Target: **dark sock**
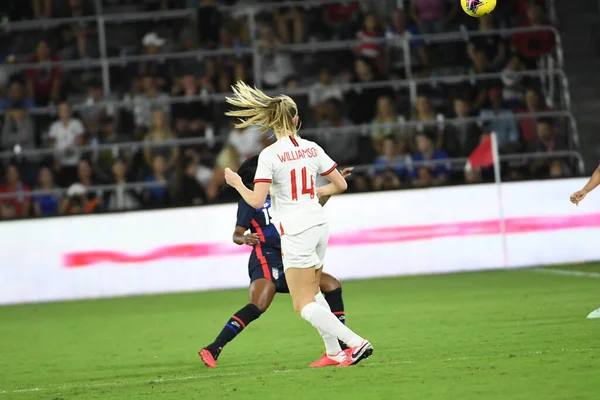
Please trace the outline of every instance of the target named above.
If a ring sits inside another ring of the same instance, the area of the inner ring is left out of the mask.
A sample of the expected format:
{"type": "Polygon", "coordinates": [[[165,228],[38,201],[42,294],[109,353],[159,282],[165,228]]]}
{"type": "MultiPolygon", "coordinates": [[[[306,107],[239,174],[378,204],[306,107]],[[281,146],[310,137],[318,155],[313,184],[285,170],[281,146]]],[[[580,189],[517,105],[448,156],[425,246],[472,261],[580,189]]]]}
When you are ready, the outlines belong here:
{"type": "MultiPolygon", "coordinates": [[[[330,292],[324,293],[325,298],[328,303],[333,314],[345,325],[345,314],[343,301],[342,294],[342,289],[341,287],[330,292]]],[[[340,345],[343,351],[349,347],[340,340],[340,345]]]]}
{"type": "Polygon", "coordinates": [[[213,343],[212,343],[205,348],[210,351],[214,358],[217,359],[223,347],[237,336],[250,323],[260,317],[261,311],[252,303],[248,304],[237,312],[231,317],[213,343]]]}
{"type": "Polygon", "coordinates": [[[345,318],[344,305],[342,295],[342,288],[338,288],[330,292],[324,294],[325,298],[329,305],[332,313],[343,323],[345,324],[345,318]]]}

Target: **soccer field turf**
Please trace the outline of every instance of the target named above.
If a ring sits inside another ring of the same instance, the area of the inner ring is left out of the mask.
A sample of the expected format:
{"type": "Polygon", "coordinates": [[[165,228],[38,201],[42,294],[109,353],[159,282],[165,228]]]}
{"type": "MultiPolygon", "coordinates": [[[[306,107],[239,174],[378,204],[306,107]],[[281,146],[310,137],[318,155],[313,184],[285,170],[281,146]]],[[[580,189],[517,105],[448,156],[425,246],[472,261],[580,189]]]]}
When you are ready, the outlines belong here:
{"type": "Polygon", "coordinates": [[[0,399],[247,399],[425,399],[429,400],[470,399],[598,399],[597,381],[600,376],[600,320],[586,320],[586,315],[600,304],[600,265],[589,264],[559,268],[587,272],[579,276],[561,275],[538,270],[502,271],[347,282],[343,283],[348,325],[372,341],[375,351],[372,357],[355,367],[310,370],[306,365],[320,357],[324,345],[312,327],[292,311],[289,295],[278,295],[270,310],[224,349],[215,370],[206,369],[196,352],[215,337],[229,316],[247,302],[247,291],[242,290],[35,305],[0,307],[0,399]]]}

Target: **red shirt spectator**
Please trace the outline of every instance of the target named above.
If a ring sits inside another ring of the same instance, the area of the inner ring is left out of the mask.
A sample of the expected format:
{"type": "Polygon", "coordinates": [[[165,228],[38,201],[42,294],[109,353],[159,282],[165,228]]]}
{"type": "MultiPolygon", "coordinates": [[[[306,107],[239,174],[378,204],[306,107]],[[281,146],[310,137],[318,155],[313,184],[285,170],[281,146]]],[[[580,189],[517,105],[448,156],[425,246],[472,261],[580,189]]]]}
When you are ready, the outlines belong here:
{"type": "Polygon", "coordinates": [[[370,14],[365,17],[363,29],[357,32],[356,39],[361,41],[359,49],[360,56],[376,59],[380,57],[382,53],[382,43],[377,40],[384,38],[378,26],[377,20],[374,15],[370,14]]]}
{"type": "Polygon", "coordinates": [[[24,217],[29,215],[30,205],[31,205],[30,188],[19,180],[19,172],[15,165],[9,165],[6,170],[5,180],[6,184],[0,185],[0,193],[4,194],[7,193],[12,193],[16,196],[9,198],[1,198],[0,203],[5,204],[12,206],[15,211],[15,216],[20,217],[24,217]]]}
{"type": "MultiPolygon", "coordinates": [[[[514,34],[512,38],[512,44],[516,50],[526,61],[531,62],[536,60],[543,55],[551,51],[555,45],[555,34],[550,30],[538,30],[540,31],[523,32],[514,34]]],[[[550,22],[544,20],[541,8],[536,4],[529,4],[527,13],[528,19],[529,20],[519,25],[519,27],[532,27],[553,26],[550,22]]]]}
{"type": "Polygon", "coordinates": [[[356,14],[360,9],[359,1],[354,1],[346,4],[327,4],[323,6],[324,13],[327,19],[332,22],[339,23],[347,22],[353,19],[356,14]]]}
{"type": "Polygon", "coordinates": [[[543,10],[547,9],[546,4],[546,0],[518,0],[517,5],[517,10],[518,14],[523,15],[527,15],[528,9],[528,5],[533,2],[537,4],[543,10]]]}
{"type": "Polygon", "coordinates": [[[58,100],[60,97],[62,71],[58,65],[44,65],[44,63],[60,61],[59,58],[51,54],[47,43],[43,40],[38,43],[35,57],[30,58],[27,62],[33,64],[42,64],[38,67],[34,67],[27,69],[25,73],[27,84],[28,95],[35,98],[37,104],[42,104],[51,99],[58,100]]]}

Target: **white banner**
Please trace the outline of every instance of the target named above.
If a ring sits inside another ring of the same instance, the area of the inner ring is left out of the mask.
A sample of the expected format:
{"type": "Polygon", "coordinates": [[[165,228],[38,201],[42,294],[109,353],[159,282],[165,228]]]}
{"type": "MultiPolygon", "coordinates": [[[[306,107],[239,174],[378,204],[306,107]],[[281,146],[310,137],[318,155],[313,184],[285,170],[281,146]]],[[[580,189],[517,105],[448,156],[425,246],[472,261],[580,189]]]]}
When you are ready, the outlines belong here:
{"type": "MultiPolygon", "coordinates": [[[[236,215],[236,204],[169,210],[57,218],[0,223],[0,236],[2,240],[0,274],[0,304],[63,300],[242,287],[248,286],[247,261],[250,247],[234,245],[231,241],[236,215]]],[[[465,186],[346,195],[334,198],[325,206],[330,219],[331,238],[324,269],[342,279],[364,278],[502,268],[504,262],[503,243],[500,232],[498,199],[495,185],[465,186]]],[[[568,202],[569,195],[585,183],[583,179],[503,183],[503,197],[508,267],[515,267],[595,260],[600,259],[600,202],[591,194],[578,208],[568,202]]]]}

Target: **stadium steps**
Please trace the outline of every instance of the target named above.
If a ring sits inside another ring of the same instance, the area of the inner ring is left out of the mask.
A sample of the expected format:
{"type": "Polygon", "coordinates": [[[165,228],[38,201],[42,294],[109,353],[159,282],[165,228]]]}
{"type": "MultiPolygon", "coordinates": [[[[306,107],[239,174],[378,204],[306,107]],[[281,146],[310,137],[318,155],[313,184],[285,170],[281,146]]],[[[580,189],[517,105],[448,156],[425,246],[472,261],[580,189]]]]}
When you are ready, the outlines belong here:
{"type": "Polygon", "coordinates": [[[600,35],[600,17],[598,0],[555,0],[559,21],[565,60],[565,70],[569,80],[572,110],[577,121],[580,138],[581,151],[586,163],[586,167],[589,171],[596,167],[600,158],[600,120],[598,116],[600,112],[600,73],[600,47],[596,38],[600,35]]]}

